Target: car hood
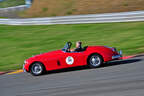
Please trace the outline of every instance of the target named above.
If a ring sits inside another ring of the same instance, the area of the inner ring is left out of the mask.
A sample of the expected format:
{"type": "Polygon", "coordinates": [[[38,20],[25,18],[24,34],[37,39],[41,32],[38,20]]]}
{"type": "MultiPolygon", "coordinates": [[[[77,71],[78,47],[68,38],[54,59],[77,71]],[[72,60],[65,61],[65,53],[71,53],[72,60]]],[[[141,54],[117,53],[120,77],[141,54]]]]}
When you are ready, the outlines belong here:
{"type": "Polygon", "coordinates": [[[48,57],[59,56],[57,55],[62,54],[62,51],[61,50],[57,50],[55,51],[51,51],[49,52],[36,55],[28,59],[32,59],[44,57],[48,57]]]}

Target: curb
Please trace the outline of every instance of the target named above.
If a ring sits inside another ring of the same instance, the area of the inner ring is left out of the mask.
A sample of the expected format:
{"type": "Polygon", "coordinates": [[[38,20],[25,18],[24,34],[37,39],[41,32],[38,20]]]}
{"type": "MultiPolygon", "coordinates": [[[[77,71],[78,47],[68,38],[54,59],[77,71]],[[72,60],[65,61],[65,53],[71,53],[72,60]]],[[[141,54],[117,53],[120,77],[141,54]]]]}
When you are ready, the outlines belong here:
{"type": "Polygon", "coordinates": [[[0,75],[7,73],[5,72],[0,72],[0,75]]]}
{"type": "Polygon", "coordinates": [[[2,72],[0,72],[0,75],[9,74],[9,75],[12,74],[22,73],[23,71],[23,69],[19,69],[21,70],[12,71],[2,72]]]}
{"type": "Polygon", "coordinates": [[[9,75],[14,74],[22,73],[23,71],[23,69],[19,69],[21,70],[18,70],[11,72],[8,73],[9,75]]]}
{"type": "Polygon", "coordinates": [[[133,56],[126,56],[122,57],[122,61],[123,60],[131,58],[136,57],[136,55],[131,55],[133,56]]]}

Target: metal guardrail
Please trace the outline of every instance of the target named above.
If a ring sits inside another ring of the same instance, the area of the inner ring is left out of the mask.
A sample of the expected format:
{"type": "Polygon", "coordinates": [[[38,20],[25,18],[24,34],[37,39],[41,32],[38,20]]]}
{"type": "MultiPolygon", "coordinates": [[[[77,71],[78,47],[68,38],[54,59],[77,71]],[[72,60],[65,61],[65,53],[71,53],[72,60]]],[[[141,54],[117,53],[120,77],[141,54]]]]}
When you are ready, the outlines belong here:
{"type": "Polygon", "coordinates": [[[93,23],[102,23],[119,22],[127,22],[140,21],[144,21],[144,11],[133,11],[131,12],[127,12],[113,13],[97,14],[80,15],[66,16],[61,16],[46,18],[35,18],[19,19],[0,19],[0,24],[15,25],[44,25],[61,24],[76,24],[93,23]]]}

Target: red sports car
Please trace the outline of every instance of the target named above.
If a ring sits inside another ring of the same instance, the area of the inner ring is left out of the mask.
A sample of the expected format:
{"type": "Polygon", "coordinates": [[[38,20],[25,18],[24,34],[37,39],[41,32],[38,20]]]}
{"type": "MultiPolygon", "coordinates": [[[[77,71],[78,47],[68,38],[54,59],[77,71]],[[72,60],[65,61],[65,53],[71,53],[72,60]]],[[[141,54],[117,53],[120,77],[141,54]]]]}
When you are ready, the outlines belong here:
{"type": "Polygon", "coordinates": [[[44,72],[54,70],[66,68],[80,66],[88,65],[91,68],[95,68],[100,66],[105,62],[111,61],[113,60],[117,60],[121,59],[122,55],[122,54],[121,50],[119,53],[116,49],[116,48],[104,46],[87,46],[83,48],[81,48],[83,49],[79,52],[72,51],[74,52],[69,51],[71,47],[71,42],[67,42],[63,49],[62,50],[58,50],[45,53],[34,56],[26,60],[25,61],[23,67],[24,71],[29,72],[33,75],[35,75],[35,76],[43,74],[44,72]]]}

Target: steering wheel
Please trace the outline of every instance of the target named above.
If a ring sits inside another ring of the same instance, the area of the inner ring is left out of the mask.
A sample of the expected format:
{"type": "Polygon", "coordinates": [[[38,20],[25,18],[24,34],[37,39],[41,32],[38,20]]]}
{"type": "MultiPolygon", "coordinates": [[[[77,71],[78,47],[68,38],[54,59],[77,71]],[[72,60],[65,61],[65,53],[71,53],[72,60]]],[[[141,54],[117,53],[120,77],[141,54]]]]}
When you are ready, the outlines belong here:
{"type": "Polygon", "coordinates": [[[70,50],[72,43],[71,42],[67,42],[68,45],[67,52],[70,52],[70,50]]]}
{"type": "Polygon", "coordinates": [[[69,50],[72,44],[71,42],[67,42],[68,46],[68,48],[69,50]]]}

